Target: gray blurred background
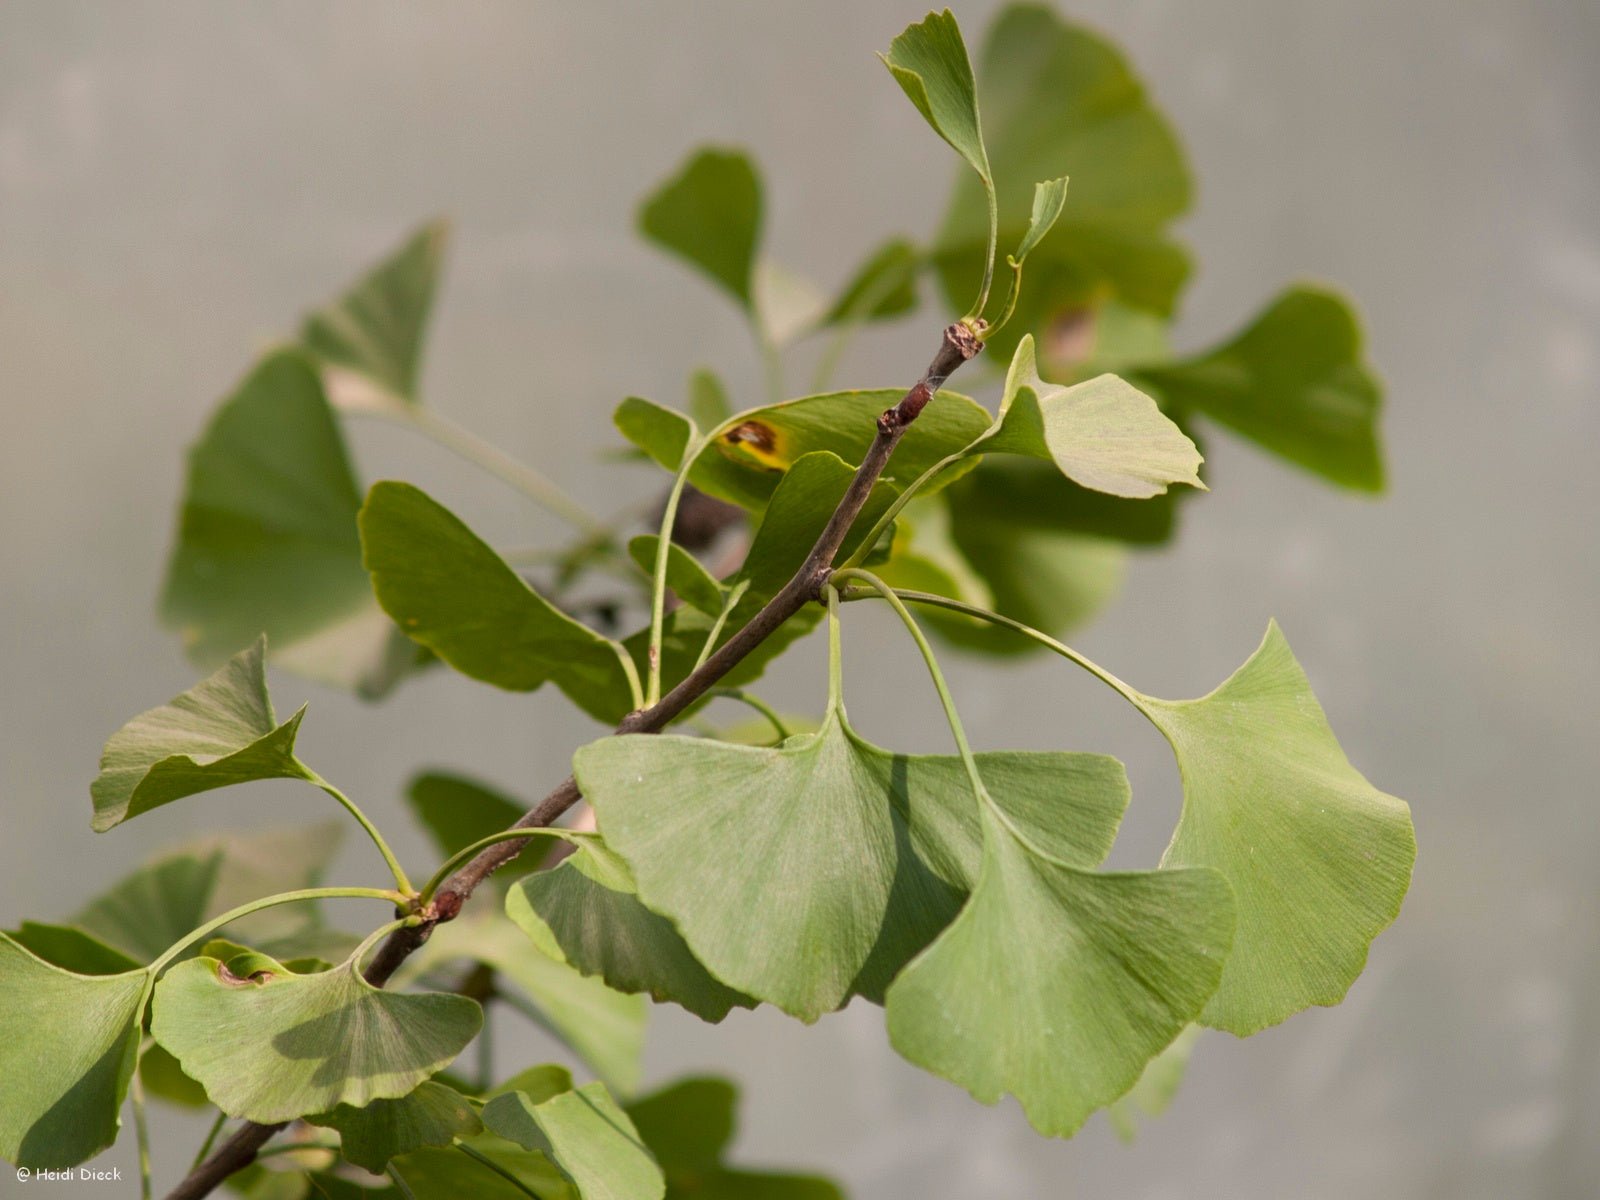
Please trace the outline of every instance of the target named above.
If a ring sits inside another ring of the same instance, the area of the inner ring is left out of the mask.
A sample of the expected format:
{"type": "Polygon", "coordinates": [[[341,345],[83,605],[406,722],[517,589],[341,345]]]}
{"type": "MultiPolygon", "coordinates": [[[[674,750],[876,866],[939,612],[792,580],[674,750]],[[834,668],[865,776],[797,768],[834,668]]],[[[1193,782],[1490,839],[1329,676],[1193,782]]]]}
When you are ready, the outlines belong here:
{"type": "MultiPolygon", "coordinates": [[[[809,1029],[765,1011],[708,1027],[672,1008],[654,1015],[647,1080],[708,1068],[745,1082],[741,1157],[825,1169],[869,1200],[932,1197],[1584,1197],[1600,1175],[1600,827],[1598,455],[1600,451],[1600,8],[1591,0],[1116,0],[1082,0],[1062,10],[1120,40],[1183,135],[1201,183],[1197,210],[1182,226],[1202,264],[1177,333],[1186,347],[1225,333],[1290,278],[1330,279],[1358,299],[1389,394],[1384,426],[1393,489],[1380,503],[1341,495],[1221,435],[1209,444],[1211,495],[1186,507],[1177,545],[1135,561],[1123,599],[1076,642],[1123,677],[1160,696],[1199,695],[1249,655],[1270,615],[1279,617],[1355,764],[1414,807],[1420,850],[1411,897],[1348,1000],[1248,1040],[1206,1035],[1173,1108],[1125,1148],[1099,1118],[1070,1143],[1037,1138],[1010,1101],[991,1111],[894,1057],[876,1009],[860,1004],[809,1029]]],[[[635,199],[705,139],[748,144],[766,170],[770,248],[829,287],[886,234],[932,230],[954,165],[873,57],[923,3],[177,3],[2,0],[0,25],[0,924],[63,916],[143,857],[212,824],[268,827],[326,814],[324,797],[286,783],[174,805],[103,838],[89,833],[87,787],[105,734],[189,684],[193,674],[153,614],[188,442],[255,354],[427,215],[450,214],[456,233],[425,371],[429,403],[540,466],[603,511],[660,485],[640,469],[597,464],[615,401],[631,392],[679,403],[689,368],[712,363],[753,403],[760,373],[734,308],[631,235],[635,199]]],[[[599,732],[551,691],[512,697],[437,670],[378,708],[280,676],[280,708],[311,700],[302,751],[389,827],[411,862],[428,856],[398,800],[415,766],[465,767],[531,799],[560,777],[571,749],[599,732]]],[[[1114,863],[1153,866],[1177,812],[1177,780],[1165,747],[1131,710],[1054,660],[1005,669],[956,657],[958,696],[976,744],[1103,748],[1129,761],[1136,797],[1114,863]]],[[[943,749],[945,736],[920,665],[883,613],[850,611],[846,640],[882,639],[873,670],[846,668],[851,714],[874,739],[906,749],[943,749]]],[[[400,430],[358,429],[363,473],[412,477],[488,531],[524,542],[559,532],[521,500],[400,430]]],[[[944,314],[936,310],[858,344],[840,377],[851,384],[904,385],[923,367],[944,314]]],[[[802,646],[764,689],[792,709],[821,703],[821,663],[802,646]]],[[[202,1132],[190,1118],[157,1120],[157,1185],[177,1180],[202,1132]]],[[[375,879],[371,851],[349,839],[340,881],[375,879]]],[[[509,1068],[551,1051],[531,1033],[502,1045],[509,1068]]],[[[971,0],[958,13],[975,44],[994,6],[971,0]]],[[[69,1185],[20,1185],[4,1175],[0,1195],[73,1194],[69,1185]]],[[[134,1164],[129,1137],[102,1163],[134,1164]]]]}

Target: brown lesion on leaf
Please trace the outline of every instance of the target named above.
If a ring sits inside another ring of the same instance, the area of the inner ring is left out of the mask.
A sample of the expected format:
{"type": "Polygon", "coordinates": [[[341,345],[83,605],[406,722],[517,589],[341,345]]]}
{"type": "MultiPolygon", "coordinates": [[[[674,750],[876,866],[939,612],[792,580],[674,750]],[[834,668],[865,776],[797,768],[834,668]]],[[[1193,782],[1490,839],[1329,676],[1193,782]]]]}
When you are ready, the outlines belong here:
{"type": "Polygon", "coordinates": [[[728,457],[770,470],[782,471],[788,465],[784,452],[782,435],[774,426],[759,420],[751,419],[742,422],[721,434],[716,441],[717,448],[728,457]]]}

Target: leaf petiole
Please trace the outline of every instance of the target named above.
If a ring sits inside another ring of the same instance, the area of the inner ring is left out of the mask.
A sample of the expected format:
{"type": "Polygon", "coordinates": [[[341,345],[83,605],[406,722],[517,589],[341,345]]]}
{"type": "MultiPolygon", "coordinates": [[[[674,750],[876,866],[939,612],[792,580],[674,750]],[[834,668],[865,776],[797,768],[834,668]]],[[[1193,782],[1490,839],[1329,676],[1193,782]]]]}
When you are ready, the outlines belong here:
{"type": "Polygon", "coordinates": [[[288,903],[340,898],[381,899],[400,907],[411,904],[411,896],[394,890],[358,887],[324,887],[295,890],[259,899],[234,908],[207,922],[182,937],[147,967],[152,979],[189,946],[236,920],[265,909],[288,903]]]}
{"type": "Polygon", "coordinates": [[[415,894],[415,890],[393,852],[374,824],[354,802],[338,788],[305,765],[300,764],[308,781],[323,791],[344,807],[366,832],[386,862],[400,892],[409,897],[415,894]]]}
{"type": "Polygon", "coordinates": [[[531,826],[522,828],[504,830],[480,839],[457,851],[438,868],[423,887],[419,895],[419,906],[425,906],[444,883],[460,866],[474,858],[483,850],[498,843],[543,836],[577,843],[571,831],[555,827],[531,826]]]}

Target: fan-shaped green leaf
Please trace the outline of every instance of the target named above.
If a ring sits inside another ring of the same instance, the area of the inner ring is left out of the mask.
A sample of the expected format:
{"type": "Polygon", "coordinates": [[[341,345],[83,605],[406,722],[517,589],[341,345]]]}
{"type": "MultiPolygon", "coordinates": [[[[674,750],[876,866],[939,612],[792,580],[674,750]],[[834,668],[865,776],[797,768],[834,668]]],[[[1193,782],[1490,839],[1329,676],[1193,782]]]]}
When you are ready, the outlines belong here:
{"type": "Polygon", "coordinates": [[[720,1078],[701,1077],[682,1080],[625,1107],[641,1138],[661,1167],[667,1183],[667,1200],[843,1200],[843,1193],[832,1182],[813,1176],[738,1170],[723,1165],[722,1156],[735,1133],[736,1087],[720,1078]]]}
{"type": "Polygon", "coordinates": [[[82,975],[51,965],[5,934],[0,934],[0,1088],[0,1157],[29,1168],[67,1168],[93,1156],[114,1142],[120,1124],[119,1111],[136,1064],[142,1012],[151,982],[144,968],[111,975],[82,975]]]}
{"type": "Polygon", "coordinates": [[[507,1140],[486,1132],[461,1143],[494,1164],[494,1168],[456,1148],[424,1148],[394,1159],[390,1166],[404,1182],[411,1197],[420,1200],[527,1200],[530,1194],[541,1200],[581,1200],[568,1180],[543,1152],[526,1150],[507,1140]]]}
{"type": "Polygon", "coordinates": [[[18,945],[43,961],[76,974],[93,976],[116,975],[140,969],[143,964],[80,927],[24,921],[17,930],[6,931],[5,935],[18,945]]]}
{"type": "Polygon", "coordinates": [[[729,292],[748,313],[754,310],[753,274],[761,233],[763,204],[761,183],[751,160],[740,151],[705,148],[696,152],[671,179],[666,181],[646,199],[639,212],[639,227],[644,236],[669,252],[679,256],[729,292]]]}
{"type": "Polygon", "coordinates": [[[1070,1136],[1092,1112],[1133,1088],[1146,1064],[1192,1020],[1216,988],[1233,930],[1232,898],[1221,874],[1204,868],[1128,873],[1095,873],[1039,856],[985,806],[983,868],[967,905],[943,933],[889,987],[886,1006],[889,1035],[897,1051],[912,1061],[961,1085],[988,1105],[1008,1092],[1016,1096],[1034,1127],[1050,1136],[1070,1136]]]}
{"type": "Polygon", "coordinates": [[[892,41],[887,55],[879,55],[907,96],[939,135],[968,162],[986,186],[992,187],[992,175],[980,125],[977,90],[972,68],[957,21],[948,8],[941,13],[930,12],[921,22],[910,25],[892,41]]]}
{"type": "Polygon", "coordinates": [[[545,1151],[572,1182],[582,1200],[663,1200],[666,1182],[628,1117],[600,1083],[592,1083],[536,1103],[523,1093],[515,1092],[494,1097],[483,1109],[483,1122],[491,1131],[527,1149],[545,1151]]]}
{"type": "Polygon", "coordinates": [[[485,908],[438,927],[425,948],[411,960],[420,971],[462,959],[480,962],[498,971],[512,988],[502,989],[501,995],[573,1049],[609,1084],[625,1094],[637,1087],[648,1007],[643,997],[622,994],[560,960],[539,952],[504,914],[485,908]]]}
{"type": "Polygon", "coordinates": [[[877,320],[900,315],[913,310],[917,306],[916,276],[923,260],[917,246],[903,238],[894,238],[881,246],[870,255],[844,285],[821,321],[824,326],[843,325],[858,321],[877,320]]]}
{"type": "MultiPolygon", "coordinates": [[[[722,611],[725,588],[691,553],[675,543],[670,543],[668,549],[667,585],[684,603],[714,618],[722,611]]],[[[635,536],[628,544],[628,552],[635,563],[648,573],[653,573],[659,540],[658,534],[635,536]]]]}
{"type": "Polygon", "coordinates": [[[364,559],[380,604],[409,636],[464,674],[509,690],[532,690],[552,680],[575,702],[600,720],[615,721],[627,712],[629,694],[617,644],[560,611],[531,588],[498,554],[444,507],[410,484],[386,480],[373,486],[359,516],[364,559]]]}
{"type": "Polygon", "coordinates": [[[1192,441],[1148,397],[1121,378],[1107,374],[1070,386],[1048,384],[1038,376],[1032,336],[1022,337],[1007,376],[1000,416],[994,431],[974,448],[986,453],[1009,453],[1051,460],[1074,482],[1096,491],[1128,498],[1147,498],[1165,492],[1170,484],[1183,483],[1203,489],[1197,470],[1202,460],[1192,441]]]}
{"type": "MultiPolygon", "coordinates": [[[[970,785],[958,758],[896,755],[867,743],[849,730],[836,704],[817,733],[793,738],[774,750],[677,737],[613,736],[580,748],[573,761],[577,781],[595,808],[605,840],[632,867],[643,902],[675,923],[696,956],[723,982],[810,1022],[856,993],[878,1000],[891,977],[953,918],[977,870],[979,831],[970,785]]],[[[1001,753],[978,756],[1015,818],[1072,861],[1092,864],[1106,853],[1126,800],[1126,779],[1117,761],[1094,755],[1001,753]]]]}
{"type": "Polygon", "coordinates": [[[1337,1005],[1364,967],[1370,941],[1396,917],[1410,881],[1416,843],[1407,804],[1375,789],[1347,760],[1282,633],[1274,622],[1253,656],[1213,693],[1193,701],[1164,701],[1140,695],[1135,701],[1171,743],[1184,781],[1185,804],[1163,866],[1212,866],[1227,878],[1237,898],[1238,928],[1220,987],[1201,1016],[1202,1023],[1243,1036],[1279,1022],[1310,1005],[1337,1005]]]}
{"type": "Polygon", "coordinates": [[[399,636],[374,602],[362,563],[355,518],[362,498],[341,434],[313,365],[302,353],[284,350],[267,355],[222,406],[191,453],[179,533],[168,567],[162,602],[162,621],[182,632],[191,660],[209,670],[264,632],[271,638],[276,662],[312,678],[374,697],[388,690],[416,660],[415,648],[399,636]]]}
{"type": "Polygon", "coordinates": [[[609,987],[624,993],[648,993],[653,1000],[676,1002],[706,1021],[719,1022],[734,1007],[754,1007],[756,1001],[717,981],[693,955],[672,923],[639,902],[631,869],[596,836],[582,837],[573,853],[556,868],[532,875],[511,890],[506,903],[507,914],[545,955],[570,964],[586,975],[599,975],[609,987]]]}
{"type": "Polygon", "coordinates": [[[107,830],[127,819],[186,796],[229,785],[267,778],[308,778],[308,772],[294,756],[294,740],[305,709],[279,725],[267,692],[264,669],[265,639],[261,638],[250,648],[235,655],[214,674],[165,705],[137,716],[108,739],[101,757],[100,773],[91,788],[95,811],[92,826],[98,831],[107,830]]]}
{"type": "Polygon", "coordinates": [[[140,867],[93,899],[73,917],[71,922],[140,962],[151,962],[206,919],[222,861],[221,852],[213,851],[202,856],[192,851],[179,851],[140,867]]]}
{"type": "MultiPolygon", "coordinates": [[[[417,379],[423,339],[448,236],[448,224],[440,219],[423,226],[333,303],[307,316],[301,335],[304,345],[328,366],[356,373],[387,396],[410,405],[418,401],[417,379]]],[[[346,384],[335,373],[328,390],[338,396],[346,384]]]]}
{"type": "Polygon", "coordinates": [[[267,1123],[404,1096],[454,1059],[479,1031],[483,1013],[476,1002],[458,995],[393,993],[374,988],[361,977],[355,958],[329,971],[302,975],[268,971],[244,980],[226,974],[218,960],[201,956],[171,968],[156,987],[152,1026],[154,1038],[177,1058],[186,1074],[202,1084],[215,1105],[232,1116],[267,1123]]]}
{"type": "Polygon", "coordinates": [[[1321,289],[1299,286],[1280,295],[1232,340],[1214,350],[1177,362],[1136,368],[1136,375],[1177,411],[1194,410],[1213,418],[1274,453],[1344,487],[1373,493],[1384,490],[1384,473],[1377,423],[1382,391],[1364,356],[1360,331],[1353,308],[1340,295],[1321,289]]]}
{"type": "Polygon", "coordinates": [[[379,1175],[391,1159],[425,1146],[449,1146],[457,1137],[470,1138],[482,1132],[483,1125],[472,1105],[458,1091],[430,1079],[402,1098],[375,1100],[363,1107],[340,1106],[331,1112],[308,1117],[311,1123],[336,1129],[340,1135],[342,1157],[379,1175]]]}

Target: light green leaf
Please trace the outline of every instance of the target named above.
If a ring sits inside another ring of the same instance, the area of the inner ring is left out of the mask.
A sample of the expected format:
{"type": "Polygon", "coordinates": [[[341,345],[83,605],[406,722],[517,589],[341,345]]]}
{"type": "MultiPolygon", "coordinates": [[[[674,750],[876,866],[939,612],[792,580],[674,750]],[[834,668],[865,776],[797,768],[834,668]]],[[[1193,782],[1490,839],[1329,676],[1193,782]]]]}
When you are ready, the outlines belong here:
{"type": "MultiPolygon", "coordinates": [[[[203,915],[207,920],[263,896],[319,886],[342,843],[346,826],[338,819],[291,827],[209,835],[181,847],[185,852],[203,859],[215,854],[220,856],[214,883],[205,902],[203,915]]],[[[317,902],[273,907],[231,922],[228,934],[280,959],[312,954],[341,962],[360,939],[327,928],[317,902]]]]}
{"type": "Polygon", "coordinates": [[[112,1145],[120,1125],[119,1112],[136,1064],[142,1011],[151,985],[148,971],[141,969],[110,975],[81,975],[49,964],[6,935],[0,933],[0,1081],[0,1157],[29,1168],[68,1168],[112,1145]]]}
{"type": "Polygon", "coordinates": [[[916,275],[923,261],[921,253],[914,244],[904,238],[894,238],[875,250],[844,285],[820,323],[825,326],[837,326],[859,321],[878,320],[900,315],[913,310],[917,306],[916,275]]]}
{"type": "Polygon", "coordinates": [[[616,992],[564,962],[536,951],[518,927],[502,914],[486,908],[438,927],[425,948],[411,960],[419,971],[462,959],[480,962],[498,971],[515,990],[503,990],[501,995],[568,1045],[610,1085],[626,1094],[637,1086],[648,1006],[642,997],[616,992]]]}
{"type": "MultiPolygon", "coordinates": [[[[1188,255],[1167,235],[1167,226],[1190,206],[1191,180],[1178,139],[1117,47],[1095,33],[1065,21],[1044,6],[1013,5],[1001,11],[979,57],[980,97],[1004,240],[1022,241],[1031,222],[1035,182],[1071,175],[1072,200],[1053,229],[1031,251],[1027,276],[1014,321],[990,340],[992,353],[1009,354],[1022,334],[1030,332],[1042,338],[1058,317],[1114,298],[1140,308],[1169,313],[1189,271],[1188,255]]],[[[952,303],[963,303],[973,272],[981,267],[987,233],[986,194],[976,179],[959,176],[943,222],[934,240],[933,255],[944,291],[952,303]]]]}
{"type": "MultiPolygon", "coordinates": [[[[411,405],[418,401],[418,371],[424,334],[448,237],[448,224],[441,220],[426,224],[333,303],[307,316],[301,333],[304,346],[330,367],[358,374],[389,397],[411,405]]],[[[337,396],[345,387],[337,372],[330,381],[329,391],[337,396]]]]}
{"type": "Polygon", "coordinates": [[[1143,499],[1165,492],[1170,484],[1181,483],[1204,489],[1197,472],[1202,459],[1192,441],[1149,398],[1117,375],[1103,375],[1069,387],[1047,383],[1038,376],[1032,336],[1023,336],[1009,369],[996,430],[974,448],[986,453],[1006,453],[1048,459],[1078,485],[1115,496],[1143,499]]]}
{"type": "Polygon", "coordinates": [[[168,566],[162,601],[162,622],[181,631],[191,660],[210,670],[264,632],[271,638],[276,662],[309,677],[374,698],[388,690],[416,662],[416,649],[399,636],[374,602],[361,559],[355,519],[362,497],[345,446],[313,364],[301,353],[285,350],[268,354],[221,407],[191,453],[178,537],[168,566]]]}
{"type": "Polygon", "coordinates": [[[305,708],[280,725],[276,720],[267,690],[264,670],[265,638],[234,656],[213,675],[161,707],[147,711],[125,725],[108,739],[101,757],[100,773],[90,788],[95,810],[92,826],[103,832],[130,818],[173,801],[219,787],[268,778],[309,778],[308,772],[294,756],[294,740],[305,708]]]}
{"type": "Polygon", "coordinates": [[[546,956],[568,963],[586,975],[596,975],[617,992],[649,994],[653,1000],[675,1002],[707,1021],[720,1022],[732,1007],[754,1007],[756,1001],[722,984],[695,958],[671,922],[640,904],[631,869],[596,836],[582,837],[573,853],[555,869],[537,873],[514,887],[506,899],[506,913],[546,956]]]}
{"type": "MultiPolygon", "coordinates": [[[[668,554],[667,585],[687,605],[713,617],[721,612],[724,601],[724,587],[691,553],[675,543],[669,543],[668,554]]],[[[638,535],[629,541],[628,551],[634,562],[647,573],[653,573],[659,541],[658,534],[638,535]]]]}
{"type": "Polygon", "coordinates": [[[999,454],[986,458],[967,476],[938,497],[952,513],[952,522],[1013,527],[1028,531],[1082,534],[1137,546],[1160,545],[1172,540],[1180,503],[1200,493],[1192,488],[1173,489],[1148,499],[1128,499],[1086,489],[1068,479],[1052,461],[999,454]]]}
{"type": "Polygon", "coordinates": [[[728,417],[733,410],[725,385],[710,368],[699,368],[691,374],[689,382],[688,409],[693,422],[700,427],[708,429],[715,427],[728,417]]]}
{"type": "Polygon", "coordinates": [[[1019,266],[1025,261],[1028,255],[1049,232],[1060,216],[1066,201],[1068,182],[1067,176],[1035,184],[1032,211],[1027,230],[1013,257],[1014,263],[1019,266]]]}
{"type": "Polygon", "coordinates": [[[448,510],[410,484],[385,480],[373,486],[359,516],[364,560],[380,603],[405,633],[465,675],[510,690],[532,690],[551,680],[586,712],[608,722],[620,719],[630,706],[617,644],[563,613],[535,591],[500,556],[448,510]]]}
{"type": "Polygon", "coordinates": [[[1107,1108],[1106,1113],[1109,1123],[1122,1141],[1130,1144],[1136,1136],[1140,1117],[1157,1117],[1170,1105],[1186,1071],[1195,1045],[1202,1031],[1199,1025],[1190,1025],[1164,1050],[1148,1064],[1134,1088],[1107,1108]]]}
{"type": "Polygon", "coordinates": [[[843,1193],[832,1182],[813,1176],[737,1170],[723,1165],[722,1157],[734,1135],[737,1090],[728,1080],[700,1077],[682,1080],[625,1107],[640,1137],[659,1163],[666,1178],[668,1200],[843,1200],[843,1193]]]}
{"type": "Polygon", "coordinates": [[[666,1181],[625,1112],[615,1102],[601,1083],[592,1083],[536,1103],[523,1093],[500,1094],[484,1107],[483,1122],[493,1132],[527,1149],[546,1152],[574,1184],[583,1200],[663,1200],[666,1181]]]}
{"type": "Polygon", "coordinates": [[[922,22],[910,25],[891,42],[889,53],[880,56],[911,102],[917,107],[931,127],[970,164],[984,184],[992,188],[992,175],[981,131],[977,92],[972,68],[957,21],[948,8],[941,13],[930,12],[922,22]]]}
{"type": "MultiPolygon", "coordinates": [[[[407,789],[407,802],[428,830],[438,851],[445,858],[483,838],[510,828],[530,806],[515,802],[498,791],[463,776],[440,772],[427,772],[413,778],[407,789]]],[[[509,880],[537,869],[541,855],[535,847],[498,869],[493,878],[509,880]]]]}
{"type": "Polygon", "coordinates": [[[465,997],[437,993],[403,994],[375,989],[362,978],[354,957],[329,971],[300,975],[284,970],[241,980],[226,975],[219,960],[200,956],[170,968],[156,988],[151,1032],[220,1108],[234,1117],[268,1123],[404,1096],[446,1065],[477,1035],[483,1019],[478,1003],[465,997]]]}
{"type": "MultiPolygon", "coordinates": [[[[856,993],[878,1000],[895,972],[933,938],[956,913],[976,873],[980,833],[968,778],[956,757],[894,755],[857,737],[834,703],[820,730],[767,750],[680,737],[611,736],[581,748],[574,757],[575,778],[597,812],[601,833],[633,870],[643,903],[672,920],[696,956],[722,982],[810,1022],[856,993]]],[[[1128,793],[1120,762],[1096,755],[1001,753],[978,756],[1013,818],[1071,861],[1093,865],[1107,852],[1128,793]]]]}
{"type": "Polygon", "coordinates": [[[639,211],[639,228],[646,238],[691,264],[729,292],[747,312],[754,313],[753,274],[761,233],[763,204],[761,183],[751,160],[740,151],[705,148],[695,153],[680,170],[648,197],[639,211]]]}
{"type": "Polygon", "coordinates": [[[1227,877],[1237,898],[1238,928],[1220,987],[1201,1016],[1201,1023],[1243,1036],[1272,1025],[1311,1005],[1337,1005],[1364,967],[1370,941],[1396,918],[1409,883],[1416,851],[1407,804],[1375,789],[1345,758],[1303,673],[1275,621],[1252,657],[1213,693],[1193,701],[1166,701],[1136,694],[1135,702],[1172,744],[1184,783],[1184,808],[1162,866],[1210,865],[1227,877]]]}
{"type": "Polygon", "coordinates": [[[624,437],[667,470],[677,472],[686,450],[699,433],[693,420],[676,411],[639,397],[630,397],[623,400],[613,414],[613,422],[624,437]]]}
{"type": "Polygon", "coordinates": [[[886,1005],[889,1036],[896,1049],[913,1062],[962,1085],[983,1103],[994,1104],[1007,1091],[1017,1097],[1032,1125],[1047,1136],[1069,1136],[1095,1111],[1133,1088],[1146,1064],[1193,1019],[1217,987],[1233,928],[1232,896],[1222,875],[1207,868],[1100,874],[1040,856],[985,805],[983,867],[962,914],[889,986],[886,1005]]]}
{"type": "Polygon", "coordinates": [[[391,1159],[425,1146],[449,1146],[457,1137],[470,1138],[482,1132],[483,1125],[472,1105],[458,1091],[430,1079],[401,1098],[376,1100],[363,1107],[340,1106],[331,1112],[308,1117],[310,1123],[333,1128],[340,1134],[342,1158],[380,1175],[391,1159]]]}
{"type": "Polygon", "coordinates": [[[1173,363],[1136,368],[1135,375],[1175,409],[1202,412],[1278,455],[1346,488],[1375,493],[1384,490],[1384,472],[1377,423],[1382,389],[1364,357],[1360,328],[1349,302],[1329,291],[1300,285],[1279,296],[1231,341],[1209,352],[1173,363]]]}
{"type": "Polygon", "coordinates": [[[416,1200],[527,1200],[530,1193],[541,1200],[580,1200],[564,1175],[542,1152],[524,1150],[511,1141],[486,1133],[463,1142],[513,1178],[515,1183],[456,1148],[423,1148],[395,1159],[391,1164],[416,1200]]]}
{"type": "Polygon", "coordinates": [[[153,960],[204,921],[223,859],[215,850],[202,856],[190,851],[180,851],[156,860],[127,875],[91,901],[72,918],[72,923],[142,963],[153,960]]]}

